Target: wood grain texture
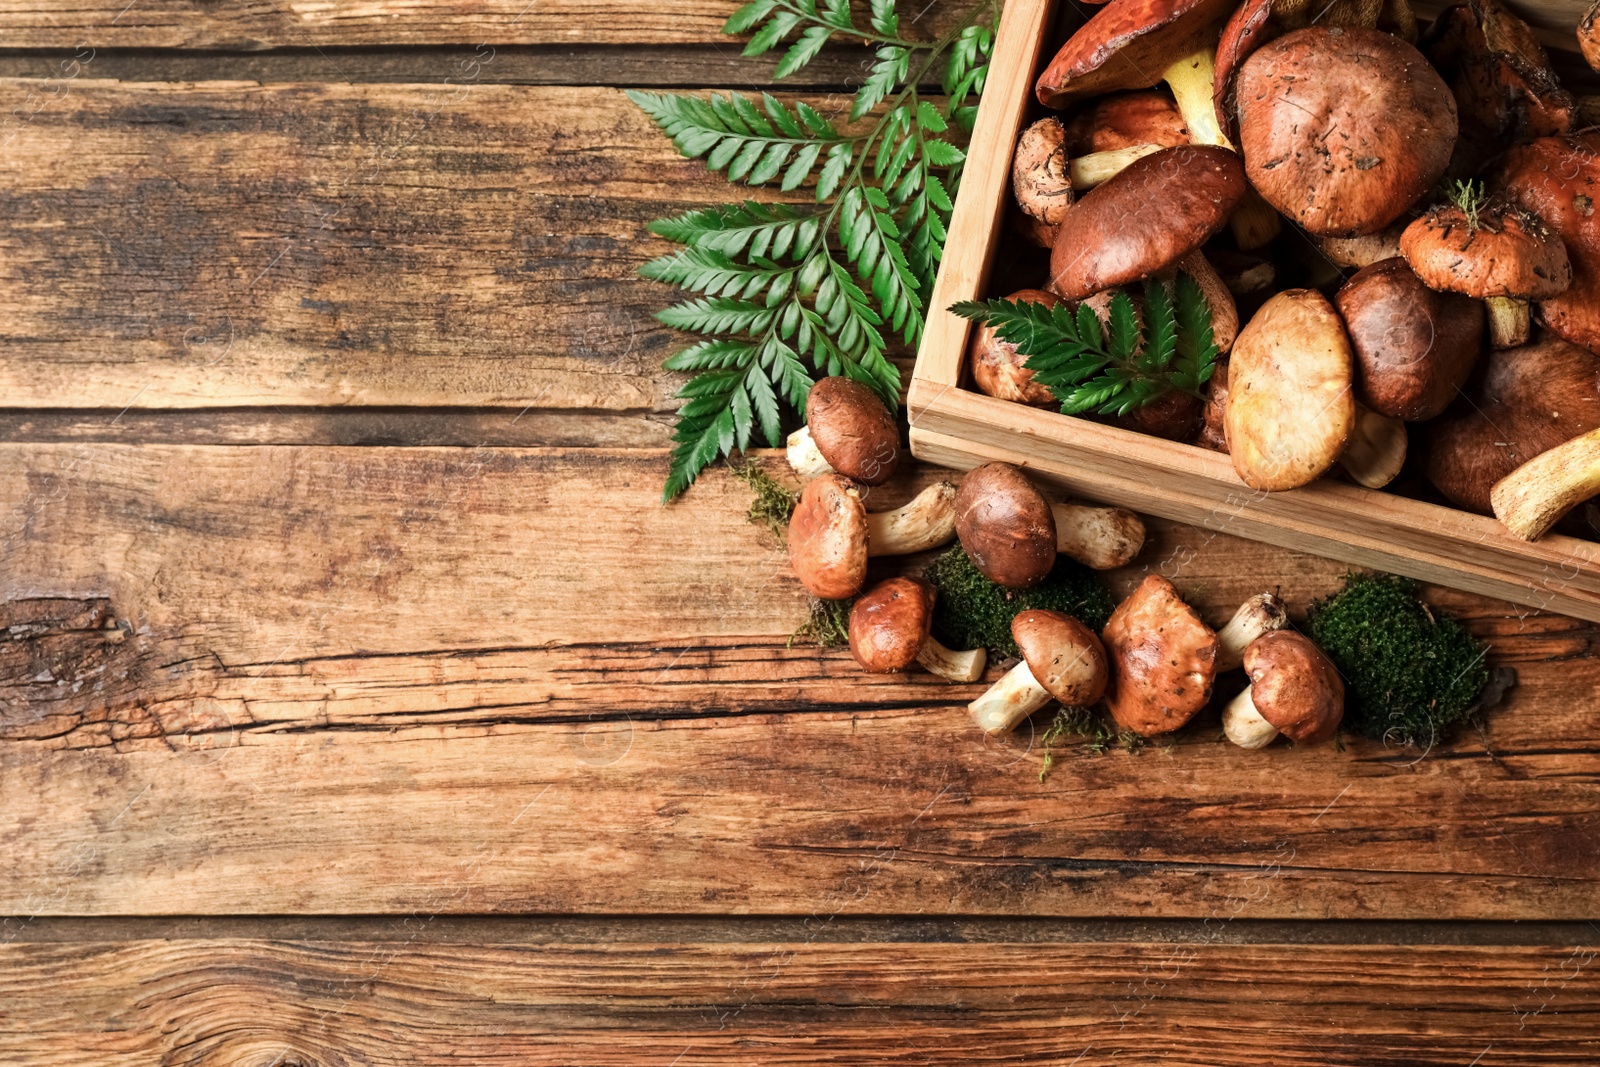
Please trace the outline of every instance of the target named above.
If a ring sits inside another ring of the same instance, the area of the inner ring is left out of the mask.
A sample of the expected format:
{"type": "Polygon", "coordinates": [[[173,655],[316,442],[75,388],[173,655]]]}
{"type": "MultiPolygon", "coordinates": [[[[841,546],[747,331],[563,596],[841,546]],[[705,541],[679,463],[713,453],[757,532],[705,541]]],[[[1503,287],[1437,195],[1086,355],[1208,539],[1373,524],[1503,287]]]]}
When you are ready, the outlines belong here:
{"type": "Polygon", "coordinates": [[[1590,1064],[1600,1053],[1600,994],[1594,947],[1450,948],[1426,946],[1235,946],[1212,944],[967,945],[774,943],[765,945],[529,945],[178,940],[0,947],[1,1056],[29,1065],[415,1065],[472,1062],[611,1065],[1072,1063],[1085,1067],[1146,1063],[1223,1067],[1267,1062],[1294,1067],[1340,1064],[1451,1065],[1590,1064]]]}
{"type": "MultiPolygon", "coordinates": [[[[0,589],[7,639],[0,643],[0,833],[10,864],[0,910],[14,914],[404,913],[443,893],[460,912],[1111,915],[1285,918],[1581,918],[1596,912],[1599,663],[1588,655],[1593,627],[1442,593],[1523,677],[1483,736],[1471,733],[1423,760],[1373,744],[1248,754],[1216,742],[1214,718],[1169,748],[1063,760],[1043,786],[1026,735],[1010,746],[984,740],[961,706],[977,692],[922,676],[863,678],[845,653],[782,647],[804,604],[771,537],[742,521],[743,488],[717,472],[672,509],[654,503],[665,457],[657,451],[140,447],[82,444],[0,449],[0,589]]],[[[1215,531],[1161,524],[1139,567],[1113,577],[1124,591],[1146,566],[1169,574],[1216,621],[1252,591],[1281,585],[1297,607],[1337,586],[1340,565],[1237,541],[1215,531]]],[[[874,495],[873,507],[899,502],[937,473],[925,470],[874,495]]]]}

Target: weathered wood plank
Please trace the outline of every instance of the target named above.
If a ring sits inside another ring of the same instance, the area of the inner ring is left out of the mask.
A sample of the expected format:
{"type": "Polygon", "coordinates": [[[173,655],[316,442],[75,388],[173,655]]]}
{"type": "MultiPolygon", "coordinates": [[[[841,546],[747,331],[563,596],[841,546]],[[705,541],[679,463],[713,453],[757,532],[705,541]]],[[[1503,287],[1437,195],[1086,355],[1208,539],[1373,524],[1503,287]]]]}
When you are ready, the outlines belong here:
{"type": "Polygon", "coordinates": [[[630,1064],[1072,1063],[1092,1067],[1142,1062],[1213,1067],[1263,1063],[1316,1067],[1334,1063],[1437,1065],[1590,1064],[1600,1052],[1600,992],[1593,945],[1486,948],[1182,944],[1000,944],[532,945],[178,940],[64,944],[13,944],[0,949],[0,998],[8,1007],[0,1051],[11,1062],[45,1065],[184,1063],[439,1064],[459,1062],[464,1048],[475,1062],[630,1064]]]}
{"type": "MultiPolygon", "coordinates": [[[[0,448],[0,594],[10,630],[0,649],[0,827],[10,866],[0,905],[9,914],[404,912],[443,892],[460,912],[896,913],[1208,916],[1224,910],[1262,918],[1580,918],[1599,905],[1596,721],[1600,663],[1588,655],[1593,627],[1442,593],[1522,671],[1523,685],[1482,737],[1472,733],[1423,760],[1374,745],[1243,754],[1198,728],[1171,749],[1064,760],[1042,786],[1027,746],[986,743],[960,706],[974,693],[920,676],[864,679],[844,653],[782,648],[804,605],[771,536],[742,522],[743,488],[716,473],[671,509],[654,503],[664,457],[656,451],[143,447],[84,444],[0,448]]],[[[1229,539],[1225,533],[1161,524],[1142,564],[1167,571],[1216,620],[1250,592],[1279,584],[1297,605],[1337,584],[1338,565],[1229,539]]],[[[924,470],[874,500],[893,504],[935,474],[924,470]]]]}

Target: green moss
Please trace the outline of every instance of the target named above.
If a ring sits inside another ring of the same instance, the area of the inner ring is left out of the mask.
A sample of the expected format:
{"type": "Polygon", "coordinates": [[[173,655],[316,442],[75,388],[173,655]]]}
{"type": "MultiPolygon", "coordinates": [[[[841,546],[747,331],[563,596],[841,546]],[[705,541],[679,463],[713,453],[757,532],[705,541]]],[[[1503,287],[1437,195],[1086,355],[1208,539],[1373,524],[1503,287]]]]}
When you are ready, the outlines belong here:
{"type": "Polygon", "coordinates": [[[1435,614],[1417,598],[1417,583],[1394,575],[1351,574],[1342,592],[1311,605],[1308,634],[1331,657],[1347,684],[1344,727],[1374,739],[1426,747],[1443,738],[1467,716],[1488,679],[1485,644],[1471,635],[1455,618],[1435,614]]]}
{"type": "Polygon", "coordinates": [[[822,648],[841,647],[848,644],[849,637],[848,630],[850,613],[855,600],[828,600],[812,598],[809,618],[791,634],[787,646],[792,647],[796,641],[809,641],[822,648]]]}
{"type": "Polygon", "coordinates": [[[1008,590],[982,576],[958,544],[936,559],[924,574],[937,591],[933,628],[936,637],[951,648],[966,649],[984,647],[999,655],[1015,656],[1019,653],[1009,631],[1013,617],[1023,610],[1039,608],[1056,610],[1075,616],[1096,632],[1103,628],[1115,605],[1099,574],[1063,555],[1043,584],[1023,591],[1008,590]]]}
{"type": "Polygon", "coordinates": [[[799,497],[798,492],[786,488],[770,475],[756,462],[749,461],[731,466],[732,472],[749,486],[754,494],[754,498],[747,512],[747,520],[754,524],[764,526],[781,540],[785,537],[788,524],[799,497]]]}

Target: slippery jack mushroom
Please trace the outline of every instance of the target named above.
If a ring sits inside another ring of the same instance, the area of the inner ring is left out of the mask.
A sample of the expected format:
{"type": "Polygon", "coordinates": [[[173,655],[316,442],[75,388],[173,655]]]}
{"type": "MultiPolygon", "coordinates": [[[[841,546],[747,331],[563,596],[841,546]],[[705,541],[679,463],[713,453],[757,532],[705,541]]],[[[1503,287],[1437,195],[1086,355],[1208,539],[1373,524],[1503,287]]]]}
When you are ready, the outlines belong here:
{"type": "Polygon", "coordinates": [[[1485,300],[1491,344],[1498,349],[1526,345],[1531,331],[1530,300],[1546,300],[1563,294],[1572,284],[1572,268],[1563,242],[1532,212],[1504,201],[1481,202],[1472,182],[1459,185],[1452,204],[1433,208],[1407,228],[1400,241],[1405,259],[1417,276],[1429,287],[1485,300]]]}
{"type": "MultiPolygon", "coordinates": [[[[1033,380],[1033,372],[1025,367],[1028,356],[1018,352],[1016,345],[1001,339],[995,326],[985,324],[973,332],[968,351],[969,364],[974,383],[983,393],[1001,399],[1054,410],[1060,404],[1049,388],[1033,380]]],[[[1052,308],[1061,299],[1048,291],[1027,289],[1010,294],[1008,300],[1041,304],[1052,308]]]]}
{"type": "Polygon", "coordinates": [[[1058,537],[1051,507],[1017,466],[995,462],[975,467],[964,476],[954,502],[954,528],[962,546],[976,569],[991,581],[1010,589],[1028,588],[1044,580],[1056,562],[1058,537]]]}
{"type": "Polygon", "coordinates": [[[1542,536],[1573,508],[1600,494],[1600,430],[1595,430],[1574,438],[1531,459],[1494,485],[1491,491],[1491,503],[1494,514],[1513,535],[1530,542],[1542,536]]]}
{"type": "Polygon", "coordinates": [[[1178,594],[1170,581],[1158,575],[1149,575],[1114,611],[1102,634],[1112,673],[1107,699],[1108,710],[1119,727],[1149,737],[1180,729],[1208,702],[1217,671],[1218,636],[1178,594]]]}
{"type": "Polygon", "coordinates": [[[935,594],[931,585],[917,579],[897,577],[879,583],[853,604],[848,622],[849,646],[854,659],[869,673],[897,673],[905,670],[916,661],[932,674],[956,682],[973,682],[982,677],[988,659],[984,648],[961,652],[951,650],[930,635],[935,594]]]}
{"type": "Polygon", "coordinates": [[[1246,649],[1243,665],[1252,683],[1226,706],[1223,713],[1223,730],[1228,739],[1244,749],[1259,749],[1269,744],[1281,733],[1300,745],[1331,740],[1343,718],[1344,686],[1336,668],[1312,641],[1295,631],[1281,630],[1261,637],[1246,649]]]}
{"type": "Polygon", "coordinates": [[[807,426],[788,436],[786,455],[791,466],[801,478],[814,477],[832,470],[863,484],[877,486],[888,480],[897,469],[900,458],[899,432],[893,415],[875,393],[865,385],[843,376],[831,376],[814,384],[806,401],[807,426]]]}
{"type": "Polygon", "coordinates": [[[867,514],[858,490],[849,480],[834,472],[813,478],[802,491],[791,518],[788,533],[788,549],[792,567],[804,588],[820,599],[841,600],[857,594],[865,581],[868,557],[917,553],[947,543],[954,533],[956,488],[948,482],[935,482],[902,508],[867,514]]]}
{"type": "Polygon", "coordinates": [[[1093,631],[1071,615],[1051,610],[1033,609],[1021,612],[1012,620],[1012,633],[1023,659],[968,707],[975,720],[988,734],[1006,734],[1053,698],[1068,707],[1084,707],[1097,702],[1104,693],[1110,676],[1105,649],[1093,631]]]}

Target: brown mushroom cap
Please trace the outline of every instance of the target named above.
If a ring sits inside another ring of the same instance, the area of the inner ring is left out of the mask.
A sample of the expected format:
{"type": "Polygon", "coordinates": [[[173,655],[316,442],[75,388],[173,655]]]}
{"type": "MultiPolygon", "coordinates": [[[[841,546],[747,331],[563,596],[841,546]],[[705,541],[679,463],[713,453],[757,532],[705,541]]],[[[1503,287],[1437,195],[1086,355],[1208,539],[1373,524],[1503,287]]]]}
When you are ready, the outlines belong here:
{"type": "Polygon", "coordinates": [[[1595,0],[1580,21],[1576,30],[1582,54],[1593,69],[1600,72],[1600,0],[1595,0]]]}
{"type": "Polygon", "coordinates": [[[1542,138],[1510,149],[1498,180],[1502,190],[1537,215],[1564,242],[1572,267],[1572,286],[1564,293],[1539,304],[1539,314],[1546,326],[1569,341],[1600,354],[1600,129],[1568,138],[1542,138]]]}
{"type": "Polygon", "coordinates": [[[1374,233],[1345,238],[1339,237],[1324,237],[1315,239],[1316,246],[1326,257],[1341,268],[1362,269],[1384,260],[1401,256],[1400,238],[1405,228],[1404,222],[1397,222],[1374,233]]]}
{"type": "Polygon", "coordinates": [[[1391,258],[1361,269],[1340,290],[1335,299],[1345,322],[1355,359],[1360,400],[1383,415],[1414,421],[1430,420],[1443,412],[1466,381],[1483,347],[1484,309],[1481,303],[1453,293],[1439,292],[1424,285],[1401,258],[1391,258]]]}
{"type": "Polygon", "coordinates": [[[1461,293],[1474,298],[1504,297],[1543,300],[1563,293],[1571,284],[1572,269],[1563,243],[1531,212],[1507,203],[1482,208],[1474,225],[1463,208],[1453,205],[1436,207],[1410,225],[1401,236],[1402,254],[1419,279],[1431,288],[1461,293]]]}
{"type": "Polygon", "coordinates": [[[1105,95],[1094,100],[1075,113],[1065,124],[1067,152],[1073,156],[1112,151],[1150,144],[1174,147],[1191,143],[1190,132],[1169,93],[1161,88],[1105,95]]]}
{"type": "Polygon", "coordinates": [[[1213,85],[1213,104],[1220,129],[1232,135],[1233,83],[1236,70],[1262,44],[1274,34],[1271,22],[1273,0],[1245,0],[1235,10],[1223,27],[1217,47],[1213,85]]]}
{"type": "Polygon", "coordinates": [[[1081,707],[1094,704],[1103,695],[1109,680],[1109,669],[1104,648],[1098,636],[1074,616],[1053,610],[1031,609],[1017,613],[1012,622],[1012,636],[1037,683],[1064,705],[1081,707]]]}
{"type": "Polygon", "coordinates": [[[1249,180],[1270,204],[1316,236],[1353,236],[1383,229],[1430,189],[1446,169],[1457,134],[1456,104],[1448,88],[1418,50],[1396,37],[1373,29],[1316,27],[1294,31],[1258,49],[1240,68],[1237,83],[1241,144],[1249,180]]]}
{"type": "Polygon", "coordinates": [[[1189,721],[1209,700],[1216,673],[1217,635],[1180,597],[1170,581],[1158,575],[1149,575],[1114,611],[1102,633],[1113,671],[1107,707],[1116,723],[1145,737],[1174,731],[1189,721]]]}
{"type": "Polygon", "coordinates": [[[1047,107],[1061,108],[1072,100],[1119,90],[1147,88],[1160,82],[1168,65],[1204,46],[1208,33],[1230,10],[1234,0],[1111,0],[1063,45],[1036,84],[1036,96],[1047,107]]]}
{"type": "MultiPolygon", "coordinates": [[[[973,332],[968,351],[974,384],[987,395],[1033,406],[1053,409],[1059,406],[1054,394],[1045,386],[1033,380],[1034,374],[1024,366],[1028,357],[1018,353],[1015,345],[1001,340],[995,327],[986,324],[973,332]]],[[[1043,290],[1026,289],[1011,294],[1005,299],[1054,306],[1061,300],[1054,294],[1043,290]]]]}
{"type": "Polygon", "coordinates": [[[931,629],[935,591],[926,582],[906,577],[895,577],[879,583],[854,603],[849,616],[849,647],[856,661],[869,673],[891,673],[905,670],[914,662],[931,629]]]}
{"type": "Polygon", "coordinates": [[[1026,588],[1043,580],[1055,565],[1057,539],[1053,514],[1047,501],[1016,466],[999,462],[980,465],[964,475],[956,499],[956,531],[962,547],[980,573],[1006,588],[1026,588]]]}
{"type": "Polygon", "coordinates": [[[1060,225],[1051,258],[1052,290],[1069,300],[1079,300],[1106,289],[1133,283],[1169,268],[1220,230],[1243,198],[1248,187],[1237,154],[1221,147],[1192,145],[1165,149],[1140,158],[1084,196],[1060,225]]]}
{"type": "Polygon", "coordinates": [[[1024,130],[1019,140],[1013,162],[1013,191],[1018,204],[1025,213],[1047,226],[1058,226],[1074,203],[1074,196],[1065,145],[1066,132],[1061,120],[1052,116],[1037,121],[1024,130]]]}
{"type": "Polygon", "coordinates": [[[1335,734],[1344,714],[1344,686],[1336,668],[1314,643],[1294,630],[1276,630],[1254,641],[1244,652],[1244,667],[1251,680],[1251,701],[1262,718],[1298,745],[1330,740],[1335,734]]]}
{"type": "Polygon", "coordinates": [[[819,452],[835,470],[849,478],[867,485],[880,485],[893,475],[900,461],[900,441],[895,419],[881,399],[867,386],[846,377],[834,376],[819,381],[812,387],[806,403],[807,424],[819,452]]]}
{"type": "Polygon", "coordinates": [[[838,473],[826,473],[810,481],[802,491],[791,518],[788,534],[788,547],[791,563],[800,582],[812,595],[824,599],[844,599],[856,594],[864,583],[867,567],[867,517],[857,489],[838,473]]]}
{"type": "Polygon", "coordinates": [[[1316,290],[1288,290],[1267,301],[1238,336],[1230,361],[1225,418],[1226,439],[1236,472],[1252,488],[1276,491],[1295,488],[1313,481],[1333,465],[1354,430],[1353,363],[1349,340],[1333,307],[1316,290]]]}

